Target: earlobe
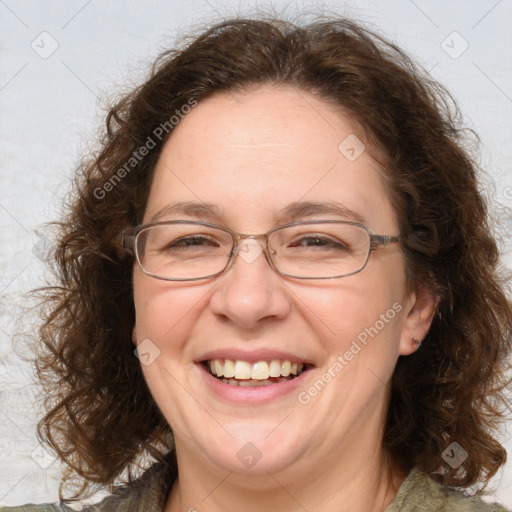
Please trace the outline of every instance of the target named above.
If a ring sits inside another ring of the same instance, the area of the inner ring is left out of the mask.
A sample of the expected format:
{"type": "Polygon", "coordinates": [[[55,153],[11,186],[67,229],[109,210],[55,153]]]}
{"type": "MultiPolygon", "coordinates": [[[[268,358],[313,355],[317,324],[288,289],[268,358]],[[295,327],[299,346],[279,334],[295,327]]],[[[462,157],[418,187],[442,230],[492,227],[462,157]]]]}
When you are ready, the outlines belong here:
{"type": "Polygon", "coordinates": [[[136,330],[136,326],[134,325],[132,332],[132,340],[133,344],[137,347],[137,339],[136,330]]]}
{"type": "Polygon", "coordinates": [[[420,285],[415,291],[411,293],[407,314],[402,329],[399,355],[409,355],[417,351],[420,347],[429,330],[436,312],[439,301],[439,297],[431,290],[424,286],[420,285]]]}

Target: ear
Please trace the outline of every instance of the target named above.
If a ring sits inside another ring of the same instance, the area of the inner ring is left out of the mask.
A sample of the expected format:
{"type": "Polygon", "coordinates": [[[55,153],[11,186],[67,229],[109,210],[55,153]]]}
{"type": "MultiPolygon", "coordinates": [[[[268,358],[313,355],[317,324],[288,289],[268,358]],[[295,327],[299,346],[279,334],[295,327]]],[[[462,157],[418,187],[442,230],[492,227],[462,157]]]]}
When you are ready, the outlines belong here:
{"type": "Polygon", "coordinates": [[[136,329],[136,325],[134,325],[132,332],[132,340],[133,344],[137,347],[137,340],[136,329]]]}
{"type": "Polygon", "coordinates": [[[418,285],[416,289],[410,294],[406,303],[405,314],[407,315],[402,326],[401,338],[399,352],[400,355],[409,355],[416,351],[420,346],[422,340],[426,337],[437,309],[439,297],[424,285],[418,285]]]}

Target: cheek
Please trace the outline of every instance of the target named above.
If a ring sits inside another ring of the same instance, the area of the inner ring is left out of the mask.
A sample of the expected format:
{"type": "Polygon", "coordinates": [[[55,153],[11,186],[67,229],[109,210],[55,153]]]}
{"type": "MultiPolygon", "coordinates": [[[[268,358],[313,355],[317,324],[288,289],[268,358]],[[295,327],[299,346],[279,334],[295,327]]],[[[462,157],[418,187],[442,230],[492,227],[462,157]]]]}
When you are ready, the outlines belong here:
{"type": "Polygon", "coordinates": [[[202,307],[202,301],[206,299],[208,292],[206,285],[192,285],[188,282],[186,286],[154,279],[148,276],[142,275],[134,278],[134,296],[136,315],[136,325],[135,329],[136,339],[138,343],[145,339],[149,339],[155,343],[161,351],[172,352],[182,351],[187,335],[196,323],[202,307]]]}
{"type": "Polygon", "coordinates": [[[355,336],[366,327],[376,324],[381,327],[379,320],[384,314],[386,320],[398,320],[401,304],[401,293],[395,293],[391,290],[375,286],[369,289],[365,289],[361,287],[354,288],[347,286],[342,288],[317,290],[301,294],[297,293],[301,300],[300,306],[302,315],[309,318],[309,323],[316,325],[318,329],[336,339],[337,335],[343,333],[355,336]]]}
{"type": "MultiPolygon", "coordinates": [[[[294,289],[295,295],[301,299],[295,302],[300,311],[300,315],[307,319],[307,323],[313,327],[318,338],[322,340],[324,350],[333,358],[351,349],[354,341],[364,349],[366,357],[381,357],[386,354],[393,359],[397,354],[403,317],[404,286],[405,276],[401,266],[395,265],[392,277],[389,265],[384,269],[384,262],[376,261],[374,265],[369,265],[360,273],[345,277],[336,282],[326,282],[313,286],[309,285],[294,289]]],[[[352,349],[358,351],[357,346],[352,349]]]]}

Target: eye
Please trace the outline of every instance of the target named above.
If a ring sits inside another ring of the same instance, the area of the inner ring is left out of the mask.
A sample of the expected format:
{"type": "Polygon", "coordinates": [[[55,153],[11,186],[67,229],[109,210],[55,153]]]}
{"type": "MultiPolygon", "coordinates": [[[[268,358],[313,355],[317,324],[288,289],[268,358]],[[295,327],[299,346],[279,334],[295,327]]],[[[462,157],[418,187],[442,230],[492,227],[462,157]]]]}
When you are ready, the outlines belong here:
{"type": "Polygon", "coordinates": [[[349,246],[341,240],[327,235],[313,234],[307,234],[309,235],[304,235],[293,240],[288,244],[288,247],[298,247],[302,248],[307,247],[312,247],[328,249],[349,250],[349,246]]]}
{"type": "Polygon", "coordinates": [[[188,235],[179,238],[168,243],[165,248],[168,249],[178,248],[197,247],[219,247],[220,245],[218,241],[214,238],[203,235],[188,235]]]}

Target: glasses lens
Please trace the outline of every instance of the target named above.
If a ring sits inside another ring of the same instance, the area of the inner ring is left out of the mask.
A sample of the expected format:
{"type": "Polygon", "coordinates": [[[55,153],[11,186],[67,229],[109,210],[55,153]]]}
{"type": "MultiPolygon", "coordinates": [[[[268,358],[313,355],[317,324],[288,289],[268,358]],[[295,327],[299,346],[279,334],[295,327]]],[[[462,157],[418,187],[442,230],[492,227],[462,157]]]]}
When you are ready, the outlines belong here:
{"type": "Polygon", "coordinates": [[[198,279],[222,272],[228,262],[233,246],[231,235],[221,229],[214,228],[191,222],[192,223],[162,224],[145,228],[138,233],[136,241],[137,254],[141,266],[146,273],[162,278],[173,279],[198,279]]]}
{"type": "Polygon", "coordinates": [[[323,222],[319,223],[303,223],[279,229],[273,232],[269,238],[270,255],[276,268],[281,272],[290,276],[306,278],[326,278],[339,277],[360,271],[364,266],[368,258],[370,246],[370,237],[367,231],[360,226],[335,222],[323,222]]]}

